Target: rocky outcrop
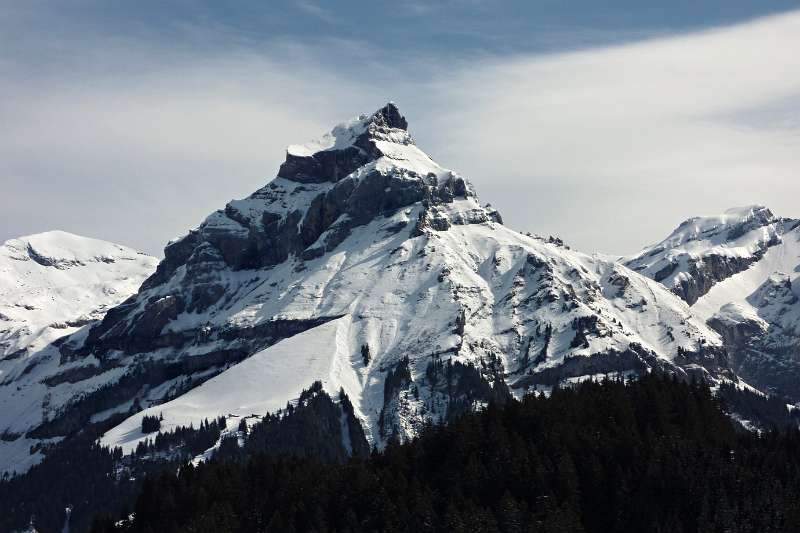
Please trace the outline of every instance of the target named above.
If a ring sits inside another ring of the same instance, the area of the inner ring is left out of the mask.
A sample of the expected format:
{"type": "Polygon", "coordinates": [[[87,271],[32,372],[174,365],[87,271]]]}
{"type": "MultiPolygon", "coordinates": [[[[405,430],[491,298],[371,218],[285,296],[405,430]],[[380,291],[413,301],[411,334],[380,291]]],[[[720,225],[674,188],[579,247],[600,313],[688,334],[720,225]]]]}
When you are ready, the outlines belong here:
{"type": "MultiPolygon", "coordinates": [[[[286,159],[278,171],[278,177],[302,183],[336,182],[348,176],[360,167],[381,157],[383,153],[375,144],[375,140],[387,140],[399,131],[405,132],[409,124],[401,114],[395,104],[389,103],[371,116],[368,122],[364,122],[351,130],[340,132],[350,138],[345,140],[344,146],[338,147],[334,144],[330,149],[316,150],[309,153],[303,150],[295,154],[290,146],[286,159]]],[[[401,134],[397,137],[404,143],[409,144],[410,138],[401,134]]]]}
{"type": "MultiPolygon", "coordinates": [[[[676,280],[672,287],[672,291],[691,305],[710,290],[713,285],[729,277],[746,269],[760,258],[766,250],[766,247],[778,243],[770,241],[751,255],[746,257],[727,256],[710,253],[696,259],[687,259],[686,264],[685,275],[676,280]]],[[[669,273],[660,272],[653,278],[657,281],[662,281],[668,277],[677,270],[680,260],[669,264],[669,273]]]]}

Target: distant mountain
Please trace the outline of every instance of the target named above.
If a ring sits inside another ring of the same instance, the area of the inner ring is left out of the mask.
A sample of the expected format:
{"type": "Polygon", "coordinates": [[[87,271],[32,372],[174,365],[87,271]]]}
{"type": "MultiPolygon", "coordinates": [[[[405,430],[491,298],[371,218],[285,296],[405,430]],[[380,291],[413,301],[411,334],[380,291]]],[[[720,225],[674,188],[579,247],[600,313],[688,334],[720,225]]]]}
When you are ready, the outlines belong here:
{"type": "Polygon", "coordinates": [[[109,308],[116,305],[136,291],[143,280],[153,272],[157,264],[157,259],[126,247],[61,231],[52,231],[6,241],[0,248],[0,341],[0,359],[16,360],[60,337],[102,317],[109,308]]]}
{"type": "Polygon", "coordinates": [[[0,248],[0,392],[0,434],[0,470],[19,468],[41,454],[29,454],[29,443],[25,439],[15,445],[13,436],[17,431],[21,434],[30,427],[26,421],[18,425],[20,415],[27,410],[43,411],[48,407],[43,405],[49,387],[45,384],[25,381],[25,376],[37,375],[45,367],[51,372],[63,371],[59,358],[52,358],[53,351],[46,348],[58,339],[82,330],[103,317],[106,311],[127,299],[156,268],[157,259],[123,246],[59,231],[52,231],[6,241],[0,248]],[[29,405],[22,399],[35,388],[36,405],[29,405]],[[16,390],[24,381],[31,387],[23,395],[16,390]]]}
{"type": "Polygon", "coordinates": [[[760,205],[728,210],[724,215],[691,218],[683,222],[666,239],[655,245],[647,247],[634,257],[626,258],[623,263],[630,268],[662,283],[691,305],[710,290],[714,284],[746,269],[761,258],[769,248],[781,243],[781,233],[786,230],[786,222],[774,216],[770,210],[760,205]]]}
{"type": "Polygon", "coordinates": [[[670,237],[625,261],[626,265],[660,281],[692,304],[692,313],[709,324],[722,335],[731,357],[731,368],[743,378],[764,390],[788,395],[796,401],[800,400],[800,246],[800,220],[776,217],[765,207],[755,206],[731,210],[720,216],[692,218],[681,224],[670,237]]]}

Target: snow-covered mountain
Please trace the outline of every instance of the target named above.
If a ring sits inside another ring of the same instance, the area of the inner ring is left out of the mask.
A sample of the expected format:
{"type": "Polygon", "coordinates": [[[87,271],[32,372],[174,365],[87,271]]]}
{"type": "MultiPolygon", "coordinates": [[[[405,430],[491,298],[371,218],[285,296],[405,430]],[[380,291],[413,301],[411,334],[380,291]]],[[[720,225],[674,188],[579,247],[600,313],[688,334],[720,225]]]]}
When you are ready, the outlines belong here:
{"type": "Polygon", "coordinates": [[[102,317],[109,308],[118,304],[137,290],[143,280],[153,272],[157,264],[155,258],[123,246],[59,231],[52,231],[8,240],[0,248],[0,358],[4,361],[24,360],[26,356],[56,339],[102,317]]]}
{"type": "MultiPolygon", "coordinates": [[[[144,279],[154,271],[157,264],[156,259],[126,247],[59,231],[53,231],[9,240],[0,247],[0,391],[0,417],[3,422],[0,441],[0,466],[8,464],[13,434],[13,419],[7,416],[18,411],[9,405],[17,402],[16,387],[21,385],[19,377],[35,373],[36,366],[48,364],[47,348],[53,342],[77,331],[100,319],[109,308],[116,306],[136,291],[144,279]]],[[[28,446],[20,448],[22,456],[30,456],[28,446]]]]}
{"type": "Polygon", "coordinates": [[[625,261],[627,265],[663,283],[692,304],[692,313],[721,333],[729,352],[732,368],[746,380],[764,390],[780,392],[800,401],[800,302],[800,221],[777,217],[764,207],[754,206],[729,210],[724,215],[692,218],[683,223],[666,240],[625,261]]]}
{"type": "Polygon", "coordinates": [[[481,204],[470,182],[436,163],[415,145],[397,108],[392,104],[340,125],[315,143],[291,146],[276,178],[257,192],[210,215],[198,228],[166,247],[164,260],[133,297],[107,312],[101,323],[49,348],[60,363],[19,377],[13,385],[25,399],[11,402],[13,413],[1,422],[14,435],[40,441],[58,439],[92,423],[106,423],[136,413],[106,434],[102,442],[131,449],[142,438],[141,417],[163,413],[165,429],[222,415],[234,419],[283,406],[317,379],[333,394],[344,388],[371,443],[380,444],[392,435],[412,437],[427,420],[444,421],[456,411],[497,397],[601,374],[639,374],[651,371],[728,376],[726,354],[719,334],[691,315],[688,305],[662,285],[614,261],[569,250],[559,243],[527,236],[503,226],[498,213],[481,204]]]}
{"type": "Polygon", "coordinates": [[[774,216],[770,210],[760,205],[730,209],[723,215],[691,218],[683,222],[666,239],[655,245],[647,247],[635,256],[624,260],[626,266],[660,282],[672,290],[691,305],[710,290],[714,284],[744,270],[763,256],[769,248],[782,242],[780,237],[786,222],[774,216]]]}

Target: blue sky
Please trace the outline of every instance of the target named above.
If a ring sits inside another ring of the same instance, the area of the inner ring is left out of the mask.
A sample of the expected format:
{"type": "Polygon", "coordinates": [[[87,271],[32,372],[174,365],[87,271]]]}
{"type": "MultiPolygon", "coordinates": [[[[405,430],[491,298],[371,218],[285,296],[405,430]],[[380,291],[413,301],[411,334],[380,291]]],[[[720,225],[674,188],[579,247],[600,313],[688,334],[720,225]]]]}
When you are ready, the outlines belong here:
{"type": "Polygon", "coordinates": [[[274,50],[298,44],[311,49],[337,66],[358,67],[366,56],[380,55],[392,60],[429,59],[468,61],[478,56],[572,50],[739,23],[758,17],[800,9],[799,2],[791,0],[721,0],[653,2],[630,0],[599,2],[588,0],[541,0],[519,1],[453,0],[428,1],[414,0],[335,1],[295,0],[241,0],[234,2],[176,0],[124,2],[77,0],[66,2],[33,0],[26,2],[5,2],[6,27],[2,39],[5,50],[13,50],[17,60],[48,58],[58,62],[77,47],[109,41],[126,41],[131,45],[161,43],[168,49],[216,54],[228,49],[274,50]]]}
{"type": "Polygon", "coordinates": [[[232,198],[245,196],[274,176],[286,145],[320,135],[336,122],[395,100],[407,116],[419,145],[441,163],[473,180],[481,197],[498,207],[511,227],[561,237],[583,250],[625,254],[662,237],[683,218],[742,204],[765,203],[786,216],[800,216],[796,203],[800,165],[800,64],[792,50],[800,49],[800,2],[743,1],[613,2],[569,1],[485,2],[480,0],[367,2],[285,1],[267,2],[113,2],[0,2],[0,229],[0,240],[55,228],[120,242],[157,254],[166,241],[198,224],[203,216],[232,198]]]}

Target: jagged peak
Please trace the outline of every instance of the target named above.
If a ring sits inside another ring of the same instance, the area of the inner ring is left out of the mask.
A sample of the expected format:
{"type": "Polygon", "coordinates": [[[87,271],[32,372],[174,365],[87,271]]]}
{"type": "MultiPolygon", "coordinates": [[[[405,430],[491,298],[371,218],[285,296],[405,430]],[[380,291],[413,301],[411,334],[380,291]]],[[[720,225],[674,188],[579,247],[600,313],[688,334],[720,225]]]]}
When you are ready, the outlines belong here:
{"type": "Polygon", "coordinates": [[[390,101],[386,105],[375,112],[371,117],[371,121],[376,124],[380,123],[383,126],[394,129],[399,129],[407,131],[408,123],[404,116],[400,113],[399,109],[394,102],[390,101]]]}
{"type": "Polygon", "coordinates": [[[287,156],[304,157],[311,157],[320,152],[344,150],[355,145],[363,137],[378,138],[382,140],[392,140],[407,144],[412,141],[407,134],[408,122],[393,102],[390,102],[370,115],[363,114],[340,123],[321,137],[305,143],[288,145],[287,156]],[[393,136],[389,130],[398,130],[393,136]]]}
{"type": "Polygon", "coordinates": [[[422,153],[415,145],[407,130],[408,122],[394,103],[390,102],[372,114],[359,116],[336,125],[332,130],[316,140],[301,144],[294,144],[287,147],[286,159],[279,169],[278,176],[284,178],[303,183],[317,183],[338,181],[367,163],[378,160],[385,155],[391,158],[397,147],[411,147],[414,152],[422,153]]]}
{"type": "Polygon", "coordinates": [[[415,232],[448,224],[464,224],[502,220],[496,210],[480,206],[475,190],[468,181],[456,173],[439,165],[413,143],[406,130],[407,122],[392,102],[368,116],[364,115],[338,125],[324,138],[312,144],[291,147],[276,179],[246,198],[229,202],[224,209],[211,214],[197,229],[168,245],[164,253],[165,258],[155,275],[146,282],[146,289],[165,282],[181,265],[214,257],[235,269],[254,268],[282,263],[292,256],[305,260],[314,258],[334,248],[345,239],[353,228],[395,211],[419,204],[423,211],[415,232]]]}

